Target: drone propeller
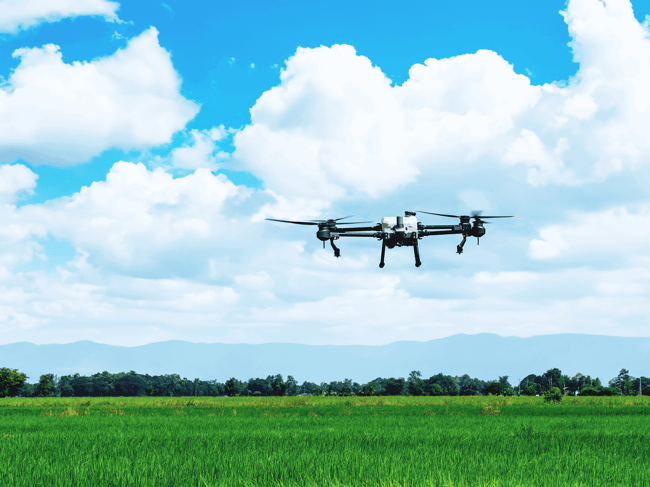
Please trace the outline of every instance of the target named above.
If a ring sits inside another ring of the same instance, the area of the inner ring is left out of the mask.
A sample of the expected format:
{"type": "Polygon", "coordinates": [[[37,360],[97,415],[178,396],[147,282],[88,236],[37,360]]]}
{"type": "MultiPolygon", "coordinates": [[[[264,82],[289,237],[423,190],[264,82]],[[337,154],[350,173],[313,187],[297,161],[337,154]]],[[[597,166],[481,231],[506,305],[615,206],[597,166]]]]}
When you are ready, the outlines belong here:
{"type": "Polygon", "coordinates": [[[447,217],[456,218],[460,218],[460,216],[454,215],[442,214],[434,213],[423,211],[418,210],[419,213],[423,213],[433,215],[447,217]]]}
{"type": "Polygon", "coordinates": [[[520,217],[518,216],[485,216],[481,215],[482,211],[473,211],[471,215],[473,218],[481,220],[483,219],[490,218],[503,218],[520,217]]]}
{"type": "Polygon", "coordinates": [[[339,218],[335,219],[321,220],[309,220],[312,222],[323,223],[336,222],[340,220],[352,217],[353,216],[346,216],[344,217],[339,218]]]}
{"type": "Polygon", "coordinates": [[[320,224],[316,222],[304,221],[295,221],[283,220],[277,219],[267,218],[264,220],[272,221],[288,223],[303,225],[318,225],[320,224]]]}
{"type": "MultiPolygon", "coordinates": [[[[490,218],[488,219],[495,218],[504,218],[519,217],[517,216],[481,216],[482,211],[473,211],[470,216],[475,219],[474,220],[486,224],[491,222],[484,222],[483,219],[490,218]]],[[[462,218],[458,215],[440,214],[423,211],[418,211],[421,213],[445,217],[456,218],[462,218]]]]}
{"type": "Polygon", "coordinates": [[[338,221],[346,218],[350,218],[352,216],[341,217],[341,218],[325,220],[296,221],[283,220],[270,218],[266,218],[266,220],[280,222],[296,224],[303,225],[314,225],[318,226],[327,225],[347,225],[367,223],[375,223],[371,221],[357,222],[340,222],[338,221]]]}

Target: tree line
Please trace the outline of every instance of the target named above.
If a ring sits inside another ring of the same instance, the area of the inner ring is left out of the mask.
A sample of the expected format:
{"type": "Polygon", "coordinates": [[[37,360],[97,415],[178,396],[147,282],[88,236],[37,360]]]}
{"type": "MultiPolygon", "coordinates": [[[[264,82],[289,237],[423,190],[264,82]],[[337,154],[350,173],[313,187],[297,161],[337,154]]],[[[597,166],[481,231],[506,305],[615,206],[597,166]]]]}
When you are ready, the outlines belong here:
{"type": "Polygon", "coordinates": [[[525,395],[545,395],[556,388],[563,395],[599,396],[626,395],[650,395],[650,379],[645,377],[633,378],[625,368],[605,386],[597,379],[579,373],[570,378],[555,367],[540,375],[530,374],[513,386],[506,375],[487,382],[467,375],[457,376],[438,374],[424,379],[419,371],[412,371],[407,378],[377,378],[364,384],[349,380],[315,383],[306,381],[300,384],[290,374],[285,380],[281,374],[241,381],[233,377],[222,383],[218,381],[182,378],[177,374],[157,375],[139,374],[134,371],[113,374],[106,371],[89,376],[79,374],[59,376],[52,374],[41,375],[38,383],[27,383],[27,376],[16,369],[0,368],[0,397],[53,397],[173,396],[295,396],[300,395],[323,396],[468,396],[491,395],[502,396],[525,395]]]}

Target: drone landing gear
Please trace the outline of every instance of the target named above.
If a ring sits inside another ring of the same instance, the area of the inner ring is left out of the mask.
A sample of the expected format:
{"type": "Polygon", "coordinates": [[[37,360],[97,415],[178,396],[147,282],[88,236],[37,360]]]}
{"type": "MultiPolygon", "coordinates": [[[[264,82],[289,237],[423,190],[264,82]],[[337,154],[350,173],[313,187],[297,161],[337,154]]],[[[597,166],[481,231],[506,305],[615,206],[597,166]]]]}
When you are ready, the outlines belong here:
{"type": "Polygon", "coordinates": [[[382,246],[381,257],[379,267],[382,268],[385,266],[384,257],[385,259],[385,250],[386,248],[385,243],[382,239],[382,246]]]}
{"type": "Polygon", "coordinates": [[[340,257],[340,249],[335,246],[333,237],[332,239],[331,237],[330,242],[331,246],[334,251],[334,255],[336,258],[340,257]]]}
{"type": "Polygon", "coordinates": [[[416,267],[420,267],[421,266],[421,262],[419,252],[419,248],[417,238],[414,242],[414,247],[415,265],[416,267]]]}
{"type": "Polygon", "coordinates": [[[457,252],[458,254],[462,254],[463,252],[463,246],[465,245],[466,241],[466,235],[463,235],[463,239],[459,245],[457,247],[457,252]]]}

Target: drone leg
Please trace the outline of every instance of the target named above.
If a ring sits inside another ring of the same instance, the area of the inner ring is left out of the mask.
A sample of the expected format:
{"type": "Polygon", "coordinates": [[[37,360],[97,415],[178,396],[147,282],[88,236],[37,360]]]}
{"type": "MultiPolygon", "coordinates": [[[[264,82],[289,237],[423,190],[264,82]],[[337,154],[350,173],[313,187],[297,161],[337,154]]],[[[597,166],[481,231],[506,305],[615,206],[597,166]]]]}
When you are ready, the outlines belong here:
{"type": "Polygon", "coordinates": [[[382,239],[382,246],[381,257],[379,267],[382,268],[385,266],[384,257],[385,259],[385,250],[386,248],[385,243],[382,239]]]}
{"type": "Polygon", "coordinates": [[[415,261],[415,265],[416,267],[420,267],[421,266],[421,262],[419,252],[418,240],[416,239],[414,242],[414,249],[415,261]]]}
{"type": "Polygon", "coordinates": [[[466,235],[463,235],[463,239],[459,245],[457,247],[457,252],[458,254],[462,254],[463,252],[463,247],[466,241],[466,235]]]}
{"type": "Polygon", "coordinates": [[[332,239],[331,237],[330,242],[331,246],[334,251],[334,256],[338,258],[339,256],[340,258],[340,249],[335,246],[333,237],[332,239]]]}

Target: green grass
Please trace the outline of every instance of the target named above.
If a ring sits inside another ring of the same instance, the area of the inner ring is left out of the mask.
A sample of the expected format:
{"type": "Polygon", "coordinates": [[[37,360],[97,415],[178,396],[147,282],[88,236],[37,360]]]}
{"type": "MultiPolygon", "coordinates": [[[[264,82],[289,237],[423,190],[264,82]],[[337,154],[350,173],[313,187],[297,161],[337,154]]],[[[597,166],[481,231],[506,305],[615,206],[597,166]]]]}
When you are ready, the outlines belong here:
{"type": "Polygon", "coordinates": [[[564,398],[561,404],[545,404],[540,397],[493,398],[489,397],[451,398],[444,397],[310,398],[82,398],[0,399],[0,486],[219,486],[565,486],[650,485],[650,397],[564,398]]]}

